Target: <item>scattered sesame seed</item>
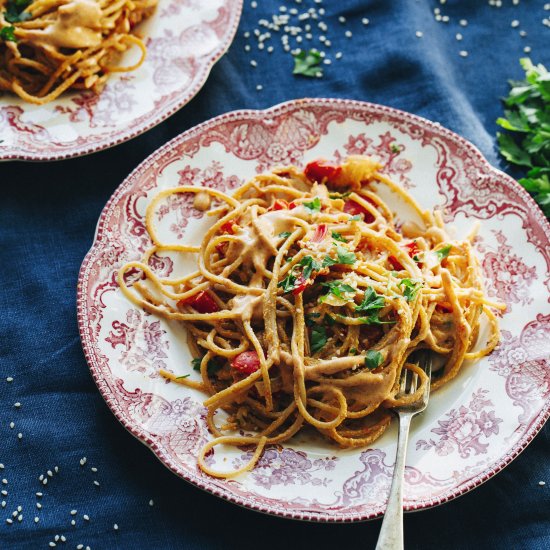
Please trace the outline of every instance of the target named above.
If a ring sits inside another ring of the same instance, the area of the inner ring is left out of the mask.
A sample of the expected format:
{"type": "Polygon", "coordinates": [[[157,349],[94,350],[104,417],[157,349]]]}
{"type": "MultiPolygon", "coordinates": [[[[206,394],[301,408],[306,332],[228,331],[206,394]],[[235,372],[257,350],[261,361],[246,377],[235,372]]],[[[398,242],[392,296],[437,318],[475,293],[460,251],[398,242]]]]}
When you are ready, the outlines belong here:
{"type": "Polygon", "coordinates": [[[9,376],[11,377],[7,377],[6,380],[7,382],[11,382],[13,381],[13,377],[9,376]]]}
{"type": "Polygon", "coordinates": [[[538,484],[540,486],[544,486],[546,485],[545,481],[539,481],[538,484]]]}
{"type": "Polygon", "coordinates": [[[54,468],[55,473],[58,473],[59,472],[59,468],[60,467],[56,466],[54,468]]]}
{"type": "Polygon", "coordinates": [[[39,502],[37,502],[36,505],[37,509],[41,509],[42,508],[42,504],[39,502]]]}
{"type": "Polygon", "coordinates": [[[251,51],[251,46],[247,44],[247,45],[244,46],[244,50],[248,52],[251,51]]]}
{"type": "Polygon", "coordinates": [[[518,20],[513,20],[511,23],[511,27],[514,28],[515,28],[519,27],[520,23],[518,20]]]}
{"type": "Polygon", "coordinates": [[[245,38],[249,38],[250,37],[250,33],[249,31],[245,31],[243,35],[245,38]]]}
{"type": "Polygon", "coordinates": [[[2,463],[0,463],[0,469],[4,469],[4,464],[2,463]]]}
{"type": "Polygon", "coordinates": [[[329,65],[331,64],[331,60],[329,59],[324,59],[323,63],[329,65]]]}
{"type": "Polygon", "coordinates": [[[7,485],[8,483],[7,479],[3,478],[5,479],[2,479],[2,484],[7,485]]]}
{"type": "Polygon", "coordinates": [[[118,524],[115,523],[113,526],[114,530],[118,530],[119,529],[118,524]]]}
{"type": "Polygon", "coordinates": [[[459,21],[459,25],[463,27],[466,27],[468,25],[468,21],[466,19],[462,19],[459,21]]]}
{"type": "Polygon", "coordinates": [[[42,497],[43,495],[43,493],[41,492],[37,492],[36,495],[38,497],[42,497]]]}
{"type": "Polygon", "coordinates": [[[461,33],[457,33],[455,37],[457,41],[461,41],[463,39],[463,35],[461,33]]]}
{"type": "Polygon", "coordinates": [[[74,509],[70,511],[70,515],[74,515],[73,516],[77,514],[77,510],[75,509],[74,509]]]}
{"type": "Polygon", "coordinates": [[[10,426],[9,424],[10,429],[13,429],[15,426],[14,422],[10,422],[10,426]]]}
{"type": "Polygon", "coordinates": [[[71,525],[74,526],[76,525],[76,521],[74,520],[75,519],[71,520],[71,525]]]}
{"type": "Polygon", "coordinates": [[[348,31],[345,32],[345,35],[347,38],[351,38],[352,36],[352,32],[348,30],[348,31]]]}
{"type": "Polygon", "coordinates": [[[76,550],[82,550],[84,548],[83,544],[78,544],[76,548],[78,549],[76,550]]]}
{"type": "Polygon", "coordinates": [[[152,498],[149,502],[149,506],[152,506],[150,507],[154,506],[154,502],[152,498]]]}
{"type": "Polygon", "coordinates": [[[20,431],[17,436],[19,440],[21,440],[23,436],[23,435],[20,431]]]}
{"type": "Polygon", "coordinates": [[[440,21],[442,20],[442,16],[438,14],[436,16],[435,14],[435,19],[436,21],[440,21]]]}
{"type": "Polygon", "coordinates": [[[370,21],[368,18],[362,18],[362,24],[366,26],[367,25],[371,22],[370,21]]]}
{"type": "Polygon", "coordinates": [[[50,547],[56,547],[56,543],[52,541],[50,541],[49,544],[50,547]]]}
{"type": "Polygon", "coordinates": [[[90,519],[88,515],[86,513],[85,515],[84,513],[83,518],[85,521],[89,521],[90,519]]]}
{"type": "Polygon", "coordinates": [[[48,479],[46,478],[44,478],[42,482],[43,485],[47,485],[48,479]]]}
{"type": "Polygon", "coordinates": [[[49,471],[48,469],[47,474],[49,477],[53,477],[53,473],[50,469],[49,471]]]}
{"type": "Polygon", "coordinates": [[[18,506],[17,509],[18,512],[21,512],[22,510],[22,506],[18,506]]]}
{"type": "Polygon", "coordinates": [[[544,10],[549,11],[550,9],[550,3],[548,3],[544,5],[544,10]]]}
{"type": "Polygon", "coordinates": [[[62,542],[66,542],[66,538],[63,534],[62,536],[61,534],[60,539],[62,542]]]}
{"type": "Polygon", "coordinates": [[[13,518],[17,517],[18,513],[18,511],[16,510],[12,512],[12,516],[13,518]]]}
{"type": "Polygon", "coordinates": [[[338,59],[342,58],[343,55],[342,52],[338,52],[335,54],[335,58],[338,59]]]}
{"type": "Polygon", "coordinates": [[[8,496],[8,492],[6,490],[2,490],[1,492],[0,490],[0,494],[3,496],[8,496]]]}
{"type": "Polygon", "coordinates": [[[84,550],[91,550],[90,546],[86,546],[86,549],[84,550]]]}
{"type": "Polygon", "coordinates": [[[39,477],[39,481],[43,481],[44,477],[44,476],[42,473],[39,477]]]}
{"type": "Polygon", "coordinates": [[[250,5],[253,9],[257,8],[257,3],[256,1],[252,1],[250,5]]]}
{"type": "Polygon", "coordinates": [[[459,53],[460,56],[462,57],[466,57],[468,56],[468,52],[464,50],[461,50],[459,53]]]}
{"type": "Polygon", "coordinates": [[[35,516],[37,517],[34,517],[34,522],[37,523],[39,522],[39,517],[35,516]]]}
{"type": "Polygon", "coordinates": [[[251,60],[250,63],[251,66],[256,67],[257,67],[257,62],[255,60],[251,60]]]}
{"type": "Polygon", "coordinates": [[[1,507],[4,508],[6,507],[6,502],[4,499],[1,503],[1,507]]]}
{"type": "Polygon", "coordinates": [[[86,457],[82,457],[84,458],[80,459],[80,465],[83,466],[86,464],[87,459],[86,457]]]}
{"type": "Polygon", "coordinates": [[[93,484],[99,487],[100,485],[100,484],[96,479],[95,481],[94,479],[93,484]]]}
{"type": "Polygon", "coordinates": [[[417,36],[415,37],[422,38],[423,36],[423,32],[421,31],[416,31],[415,35],[417,36]]]}
{"type": "Polygon", "coordinates": [[[263,88],[264,87],[260,84],[259,83],[256,87],[256,90],[261,91],[263,88]]]}
{"type": "Polygon", "coordinates": [[[272,53],[274,51],[274,47],[273,46],[269,46],[267,49],[268,53],[272,53]]]}
{"type": "Polygon", "coordinates": [[[530,53],[531,51],[531,47],[529,46],[525,46],[527,47],[524,47],[523,51],[526,53],[530,53]]]}
{"type": "Polygon", "coordinates": [[[14,402],[14,407],[19,408],[21,407],[21,403],[20,402],[16,402],[15,404],[14,402]]]}
{"type": "Polygon", "coordinates": [[[525,30],[521,30],[520,29],[519,34],[521,37],[525,37],[527,36],[527,32],[525,30]]]}
{"type": "Polygon", "coordinates": [[[442,16],[441,20],[443,21],[441,22],[448,23],[450,20],[449,16],[445,15],[443,16],[442,16]]]}
{"type": "Polygon", "coordinates": [[[60,538],[59,535],[55,535],[54,540],[56,542],[58,542],[60,538]]]}
{"type": "Polygon", "coordinates": [[[345,16],[339,16],[338,19],[339,22],[343,24],[344,22],[345,24],[346,20],[345,16]]]}
{"type": "Polygon", "coordinates": [[[6,523],[11,524],[13,523],[13,520],[11,518],[7,518],[6,521],[6,523]]]}
{"type": "Polygon", "coordinates": [[[23,516],[24,515],[20,514],[17,519],[19,522],[22,522],[23,518],[23,516]]]}

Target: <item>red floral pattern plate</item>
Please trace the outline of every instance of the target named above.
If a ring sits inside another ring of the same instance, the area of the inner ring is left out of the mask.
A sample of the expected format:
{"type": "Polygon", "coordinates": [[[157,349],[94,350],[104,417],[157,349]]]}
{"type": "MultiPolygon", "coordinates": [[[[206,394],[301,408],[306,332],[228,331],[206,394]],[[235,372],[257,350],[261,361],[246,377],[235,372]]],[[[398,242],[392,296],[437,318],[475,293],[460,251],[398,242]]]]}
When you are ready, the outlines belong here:
{"type": "MultiPolygon", "coordinates": [[[[201,472],[195,463],[198,450],[209,439],[200,392],[166,382],[158,375],[159,366],[196,377],[182,327],[141,311],[130,304],[116,287],[115,272],[127,261],[139,258],[150,242],[144,227],[144,211],[152,196],[162,189],[183,184],[198,184],[229,191],[249,177],[278,163],[303,164],[319,156],[336,160],[348,154],[370,154],[382,159],[390,176],[405,185],[424,207],[444,206],[448,224],[463,236],[475,221],[482,222],[477,246],[491,297],[505,301],[509,307],[501,319],[502,342],[490,357],[465,366],[458,377],[431,397],[429,409],[413,423],[405,477],[404,505],[408,511],[429,508],[463,494],[495,475],[520,453],[543,425],[550,412],[550,311],[549,302],[550,228],[542,213],[523,189],[507,175],[491,167],[474,146],[439,125],[394,109],[352,100],[310,99],[289,102],[264,111],[239,111],[220,116],[177,137],[149,157],[121,184],[106,206],[99,221],[95,241],[82,266],[78,286],[78,322],[85,355],[100,392],[119,421],[154,452],[161,461],[177,475],[218,496],[253,509],[291,518],[345,522],[373,518],[384,513],[396,447],[396,429],[394,425],[371,448],[342,450],[321,439],[299,434],[283,446],[267,448],[255,470],[232,481],[214,479],[201,472]]],[[[209,222],[191,206],[190,198],[178,196],[157,211],[158,226],[166,238],[198,242],[209,222]]],[[[211,460],[221,469],[242,466],[249,456],[245,451],[217,449],[211,460]]],[[[170,258],[158,258],[154,268],[168,274],[175,266],[170,258]]]]}
{"type": "MultiPolygon", "coordinates": [[[[242,0],[162,0],[154,14],[140,25],[139,34],[144,37],[147,48],[147,56],[143,65],[133,73],[113,73],[100,95],[87,91],[68,93],[43,106],[28,104],[12,94],[0,94],[0,160],[28,160],[32,161],[57,160],[85,155],[111,147],[137,136],[163,121],[191,100],[204,84],[213,65],[229,47],[237,28],[242,8],[242,0]]],[[[120,64],[131,65],[137,55],[136,51],[128,51],[120,64]]]]}

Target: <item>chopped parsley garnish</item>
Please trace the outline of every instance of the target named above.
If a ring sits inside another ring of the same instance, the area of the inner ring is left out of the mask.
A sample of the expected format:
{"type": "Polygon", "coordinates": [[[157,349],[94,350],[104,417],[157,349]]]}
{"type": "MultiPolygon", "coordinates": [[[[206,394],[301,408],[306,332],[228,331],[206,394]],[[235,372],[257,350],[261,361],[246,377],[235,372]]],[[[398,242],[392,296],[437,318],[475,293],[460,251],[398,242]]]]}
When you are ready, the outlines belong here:
{"type": "Polygon", "coordinates": [[[320,199],[317,197],[310,202],[304,202],[303,204],[306,209],[310,210],[311,214],[312,213],[320,212],[321,207],[321,203],[320,199]]]}
{"type": "Polygon", "coordinates": [[[316,353],[324,347],[327,342],[327,338],[326,331],[325,327],[318,325],[314,325],[311,330],[311,334],[310,345],[312,353],[316,353]]]}
{"type": "Polygon", "coordinates": [[[394,324],[396,322],[394,321],[382,321],[379,317],[377,313],[376,313],[366,317],[361,317],[355,318],[363,324],[372,325],[394,324]]]}
{"type": "Polygon", "coordinates": [[[24,11],[32,2],[32,0],[9,0],[6,5],[6,10],[4,13],[4,18],[10,23],[14,23],[26,21],[32,18],[32,14],[24,11]]]}
{"type": "Polygon", "coordinates": [[[356,261],[356,257],[355,253],[351,252],[346,249],[342,247],[337,245],[336,249],[338,258],[338,263],[345,265],[353,265],[356,261]]]}
{"type": "Polygon", "coordinates": [[[373,350],[368,350],[365,356],[365,365],[369,370],[373,370],[377,368],[382,362],[383,358],[381,353],[377,351],[373,350]]]}
{"type": "Polygon", "coordinates": [[[347,243],[347,241],[340,233],[333,231],[331,233],[332,238],[337,241],[347,243]]]}
{"type": "Polygon", "coordinates": [[[200,371],[201,361],[202,363],[202,358],[193,358],[191,362],[194,370],[196,371],[200,371]]]}
{"type": "Polygon", "coordinates": [[[412,258],[416,263],[420,262],[420,259],[418,255],[414,255],[412,258]]]}
{"type": "Polygon", "coordinates": [[[518,179],[519,183],[530,193],[548,218],[550,217],[550,73],[542,64],[534,65],[529,58],[522,58],[520,62],[526,74],[526,79],[522,81],[512,81],[509,96],[504,100],[505,106],[504,117],[496,120],[501,127],[517,134],[497,133],[501,154],[511,163],[528,168],[525,178],[518,179]]]}
{"type": "Polygon", "coordinates": [[[350,349],[349,352],[352,355],[356,355],[357,353],[357,349],[354,347],[350,349]]]}
{"type": "Polygon", "coordinates": [[[360,221],[362,220],[362,216],[359,214],[352,216],[349,219],[349,221],[360,221]]]}
{"type": "Polygon", "coordinates": [[[449,244],[435,251],[436,256],[438,257],[438,261],[440,262],[448,256],[452,247],[453,246],[449,244]]]}
{"type": "Polygon", "coordinates": [[[336,325],[336,320],[331,316],[329,314],[325,314],[323,321],[326,325],[331,326],[333,326],[335,323],[336,325]]]}
{"type": "Polygon", "coordinates": [[[312,312],[314,313],[306,313],[305,316],[305,322],[307,326],[311,327],[315,325],[314,319],[316,319],[320,318],[321,314],[317,312],[312,312]]]}
{"type": "Polygon", "coordinates": [[[308,255],[304,257],[294,266],[283,280],[279,282],[277,286],[283,288],[284,293],[290,292],[296,287],[296,283],[300,275],[299,271],[299,267],[303,267],[301,274],[304,280],[310,279],[314,271],[319,271],[322,267],[320,263],[316,261],[313,257],[308,255]]]}
{"type": "Polygon", "coordinates": [[[310,256],[306,256],[300,260],[299,265],[304,267],[302,274],[303,278],[307,280],[310,278],[313,271],[319,271],[321,268],[321,264],[315,260],[310,256]]]}
{"type": "MultiPolygon", "coordinates": [[[[207,370],[208,374],[213,374],[222,368],[222,365],[218,363],[218,361],[214,358],[209,360],[207,366],[207,370]]],[[[191,361],[194,371],[200,371],[202,360],[204,358],[195,358],[191,361]]],[[[188,377],[190,375],[186,375],[182,378],[188,377]]]]}
{"type": "Polygon", "coordinates": [[[361,303],[355,307],[355,311],[362,313],[378,314],[379,310],[383,309],[385,306],[385,300],[384,296],[377,294],[375,290],[371,287],[367,287],[364,294],[364,297],[361,303]]]}
{"type": "Polygon", "coordinates": [[[290,236],[291,236],[292,233],[288,231],[286,231],[278,234],[278,237],[286,239],[290,236]]]}
{"type": "Polygon", "coordinates": [[[322,266],[322,267],[326,267],[337,264],[339,262],[329,256],[327,256],[323,259],[322,266]]]}
{"type": "Polygon", "coordinates": [[[414,301],[422,285],[422,282],[418,280],[408,278],[404,278],[399,282],[399,286],[403,286],[403,295],[407,301],[414,301]]]}
{"type": "Polygon", "coordinates": [[[14,33],[15,29],[15,27],[11,26],[9,27],[3,27],[0,31],[0,38],[5,41],[9,41],[16,42],[17,38],[14,33]]]}
{"type": "Polygon", "coordinates": [[[328,288],[330,293],[339,298],[345,299],[346,298],[342,293],[351,293],[356,294],[356,289],[340,280],[336,280],[334,281],[326,282],[322,283],[322,287],[323,286],[328,288]]]}
{"type": "Polygon", "coordinates": [[[301,51],[294,56],[294,64],[293,74],[312,77],[322,76],[323,72],[320,66],[322,59],[320,53],[315,50],[306,51],[301,51]]]}
{"type": "Polygon", "coordinates": [[[291,271],[283,280],[279,282],[277,286],[282,288],[284,293],[286,293],[290,292],[294,289],[296,281],[296,276],[292,273],[292,269],[291,271]]]}
{"type": "Polygon", "coordinates": [[[176,380],[189,378],[190,374],[185,374],[187,375],[183,375],[176,377],[176,380]]]}

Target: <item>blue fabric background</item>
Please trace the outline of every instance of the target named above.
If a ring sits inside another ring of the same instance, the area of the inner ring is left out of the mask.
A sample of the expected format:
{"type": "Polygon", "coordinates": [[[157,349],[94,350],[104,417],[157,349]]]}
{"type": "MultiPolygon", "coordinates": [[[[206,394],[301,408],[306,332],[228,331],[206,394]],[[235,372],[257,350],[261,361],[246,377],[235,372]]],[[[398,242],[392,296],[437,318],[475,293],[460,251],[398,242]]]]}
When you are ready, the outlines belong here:
{"type": "MultiPolygon", "coordinates": [[[[549,29],[541,23],[550,13],[543,10],[544,1],[523,1],[516,7],[508,0],[500,10],[481,0],[454,0],[441,8],[452,20],[447,24],[434,21],[432,10],[440,4],[434,0],[323,0],[333,51],[343,51],[343,59],[327,67],[322,80],[292,77],[292,59],[277,45],[275,53],[255,52],[259,67],[251,68],[242,32],[253,29],[258,19],[274,12],[283,1],[261,0],[257,10],[246,0],[238,35],[226,56],[215,66],[206,85],[191,103],[158,127],[131,141],[90,157],[49,164],[3,163],[0,212],[0,460],[5,466],[0,478],[7,478],[7,507],[0,510],[0,549],[45,549],[57,533],[68,540],[56,546],[75,548],[79,542],[94,549],[193,549],[290,547],[295,548],[374,548],[381,521],[351,525],[316,525],[271,518],[233,506],[190,486],[166,470],[149,450],[124,430],[107,408],[91,378],[81,348],[76,324],[75,297],[78,269],[91,243],[101,209],[124,177],[148,155],[173,136],[217,114],[240,108],[263,108],[285,100],[307,96],[347,97],[387,104],[438,121],[476,144],[493,164],[504,167],[495,150],[495,120],[502,110],[499,100],[508,90],[507,79],[523,76],[518,61],[526,44],[532,47],[532,59],[550,66],[549,29]],[[44,488],[37,478],[56,465],[60,469],[44,488]],[[8,526],[4,520],[21,504],[23,520],[8,526]],[[516,18],[529,35],[523,39],[509,23],[516,18]],[[78,510],[75,527],[70,525],[72,508],[78,510]],[[339,14],[349,19],[345,28],[337,22],[339,14]],[[354,31],[353,39],[344,38],[344,29],[354,31]],[[468,28],[459,27],[458,19],[467,18],[468,28]],[[362,16],[371,19],[368,28],[361,24],[362,16]],[[455,40],[456,31],[465,35],[462,43],[455,40]],[[470,53],[466,59],[457,54],[462,48],[470,53]],[[78,460],[85,455],[88,460],[83,469],[78,460]],[[45,493],[41,500],[35,497],[36,490],[45,493]],[[415,36],[416,29],[424,32],[423,39],[415,36]]],[[[407,549],[550,549],[550,430],[547,425],[525,452],[504,471],[472,493],[435,509],[405,516],[407,549]]]]}

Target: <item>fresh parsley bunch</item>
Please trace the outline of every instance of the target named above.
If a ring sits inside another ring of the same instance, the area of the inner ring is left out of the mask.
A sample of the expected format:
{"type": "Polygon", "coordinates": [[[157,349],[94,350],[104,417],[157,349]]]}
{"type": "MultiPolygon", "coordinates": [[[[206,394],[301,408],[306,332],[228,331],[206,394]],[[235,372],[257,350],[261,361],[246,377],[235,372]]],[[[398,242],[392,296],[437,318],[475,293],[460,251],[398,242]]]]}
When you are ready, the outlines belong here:
{"type": "Polygon", "coordinates": [[[508,97],[504,99],[505,106],[504,117],[498,118],[496,122],[503,128],[517,134],[497,133],[501,153],[509,162],[529,169],[525,177],[518,181],[530,193],[546,215],[550,219],[550,73],[542,64],[534,65],[529,58],[522,58],[520,62],[526,74],[526,79],[522,81],[510,81],[511,89],[508,97]]]}

